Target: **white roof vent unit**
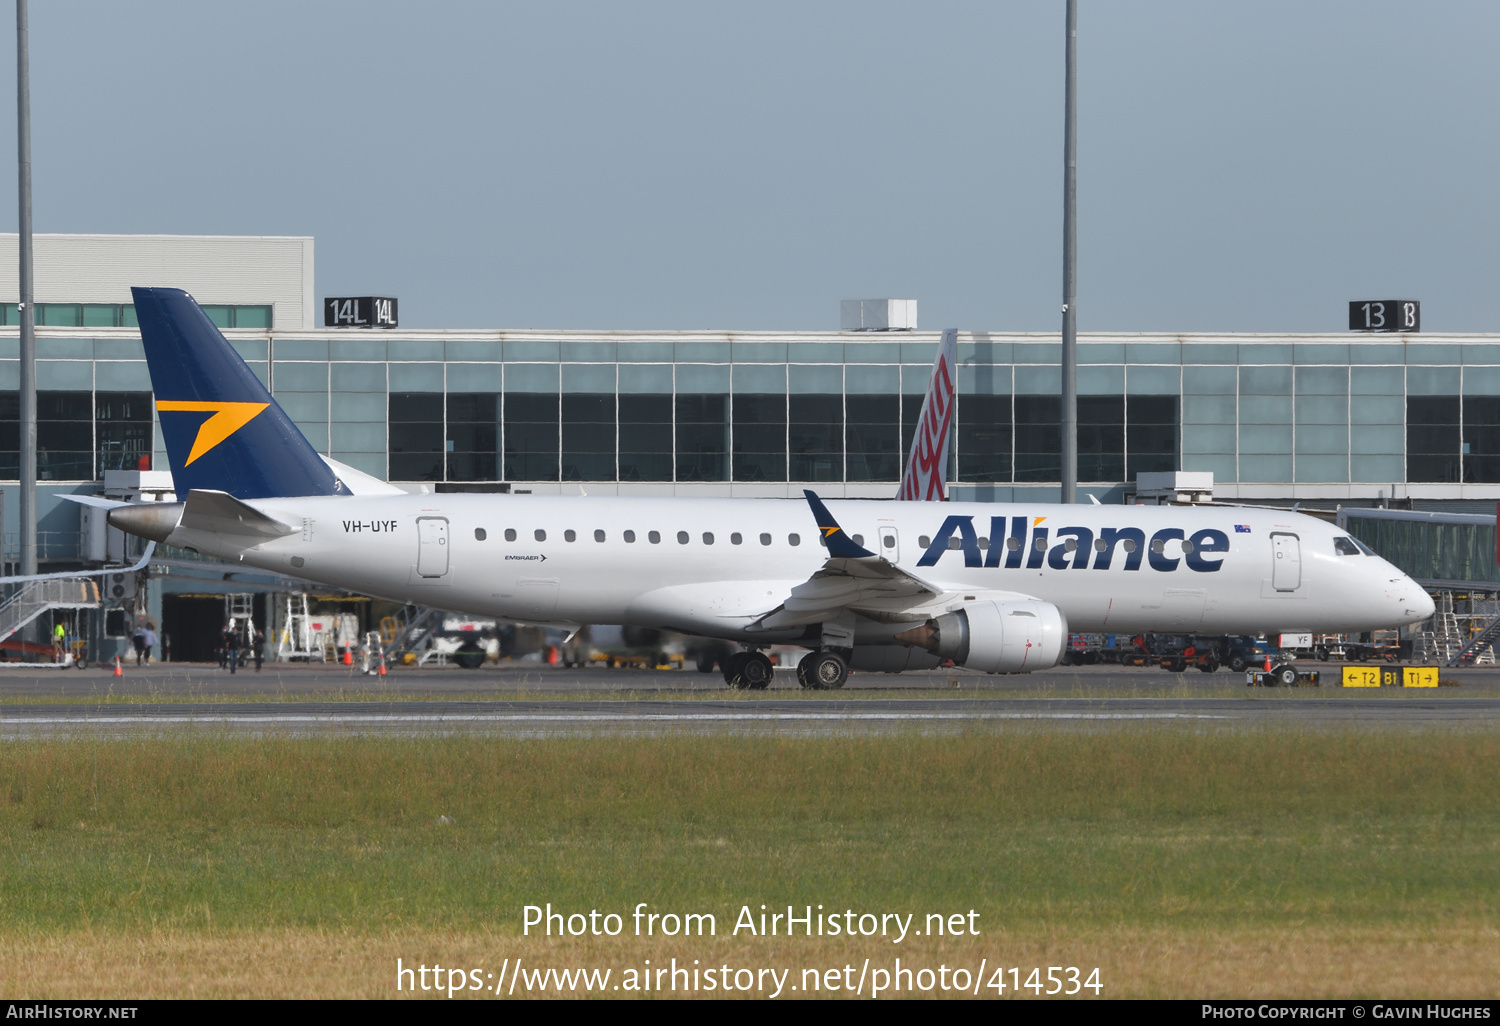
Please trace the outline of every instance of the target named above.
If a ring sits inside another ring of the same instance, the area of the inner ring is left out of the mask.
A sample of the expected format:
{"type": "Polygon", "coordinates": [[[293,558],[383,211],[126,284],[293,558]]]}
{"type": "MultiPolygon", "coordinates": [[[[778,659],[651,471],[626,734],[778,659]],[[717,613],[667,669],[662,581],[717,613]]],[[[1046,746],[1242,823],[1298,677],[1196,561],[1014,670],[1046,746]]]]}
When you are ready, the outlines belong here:
{"type": "Polygon", "coordinates": [[[869,299],[865,300],[843,300],[841,304],[841,331],[915,331],[917,326],[917,301],[913,299],[869,299]]]}
{"type": "Polygon", "coordinates": [[[1213,472],[1195,472],[1176,471],[1172,472],[1145,472],[1136,474],[1136,501],[1148,504],[1186,504],[1209,503],[1213,501],[1213,472]]]}

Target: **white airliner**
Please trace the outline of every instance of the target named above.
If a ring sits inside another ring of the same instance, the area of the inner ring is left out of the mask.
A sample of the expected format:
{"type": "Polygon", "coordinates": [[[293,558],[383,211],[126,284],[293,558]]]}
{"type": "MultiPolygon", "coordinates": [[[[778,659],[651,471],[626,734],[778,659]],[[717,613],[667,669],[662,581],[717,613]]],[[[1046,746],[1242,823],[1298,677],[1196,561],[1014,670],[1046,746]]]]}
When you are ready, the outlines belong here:
{"type": "Polygon", "coordinates": [[[1416,622],[1432,614],[1433,602],[1413,580],[1329,523],[1291,512],[1255,508],[952,503],[852,500],[701,499],[469,494],[410,494],[318,455],[189,296],[176,289],[136,288],[134,296],[177,492],[184,502],[120,506],[103,499],[112,525],[149,539],[351,591],[531,624],[617,623],[731,640],[747,646],[724,671],[731,686],[765,687],[772,667],[760,647],[791,643],[811,650],[797,670],[804,687],[839,687],[850,667],[894,670],[954,663],[994,673],[1043,669],[1059,662],[1069,631],[1245,633],[1294,631],[1353,632],[1416,622]]]}

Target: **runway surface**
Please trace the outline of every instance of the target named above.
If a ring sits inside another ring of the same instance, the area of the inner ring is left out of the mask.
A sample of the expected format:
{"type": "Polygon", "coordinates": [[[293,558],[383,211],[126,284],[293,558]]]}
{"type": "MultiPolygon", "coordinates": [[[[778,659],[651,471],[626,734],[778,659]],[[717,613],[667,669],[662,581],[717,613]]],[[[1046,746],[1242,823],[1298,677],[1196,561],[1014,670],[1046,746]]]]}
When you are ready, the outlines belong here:
{"type": "MultiPolygon", "coordinates": [[[[568,669],[518,661],[476,669],[402,667],[381,678],[338,665],[273,664],[232,674],[211,665],[177,663],[127,668],[116,678],[109,669],[0,668],[0,739],[135,738],[185,735],[284,736],[422,736],[477,735],[509,738],[726,733],[814,736],[1042,729],[1113,729],[1173,725],[1215,729],[1273,725],[1342,728],[1493,729],[1500,727],[1500,669],[1443,670],[1443,689],[1247,688],[1242,674],[1169,673],[1153,667],[1071,667],[1013,676],[946,670],[900,674],[856,673],[839,692],[804,692],[788,669],[778,671],[769,691],[730,692],[718,674],[595,667],[568,669]]],[[[1316,664],[1330,682],[1338,681],[1338,664],[1316,664]]]]}
{"type": "Polygon", "coordinates": [[[480,701],[68,704],[7,705],[0,710],[0,739],[83,738],[141,738],[193,734],[272,736],[431,736],[478,735],[505,738],[726,733],[819,736],[985,731],[1043,727],[1084,728],[1189,725],[1213,728],[1268,726],[1481,729],[1500,727],[1500,698],[1385,698],[1257,697],[1245,698],[1012,698],[828,699],[480,701]]]}
{"type": "MultiPolygon", "coordinates": [[[[123,667],[123,676],[115,678],[109,667],[41,669],[0,666],[0,704],[32,700],[83,702],[126,700],[172,701],[452,699],[517,698],[725,698],[731,695],[719,673],[702,674],[695,671],[550,667],[537,662],[520,661],[489,665],[472,671],[451,667],[396,667],[385,677],[360,674],[357,668],[328,664],[266,664],[260,674],[248,667],[232,674],[211,664],[173,663],[123,667]]],[[[1025,674],[995,675],[960,669],[895,673],[854,673],[837,696],[843,700],[879,697],[919,697],[939,694],[975,697],[1244,697],[1247,693],[1244,677],[1229,671],[1172,673],[1159,668],[1094,666],[1057,668],[1025,674]]],[[[1500,667],[1442,670],[1443,680],[1460,686],[1438,689],[1443,697],[1480,695],[1500,698],[1500,667]]],[[[790,666],[776,671],[769,694],[804,695],[790,666]]],[[[1330,685],[1338,681],[1340,663],[1307,663],[1302,668],[1320,670],[1330,685]]],[[[1351,697],[1344,689],[1330,686],[1308,691],[1351,697]]],[[[1379,690],[1382,698],[1411,696],[1402,689],[1379,690]]]]}

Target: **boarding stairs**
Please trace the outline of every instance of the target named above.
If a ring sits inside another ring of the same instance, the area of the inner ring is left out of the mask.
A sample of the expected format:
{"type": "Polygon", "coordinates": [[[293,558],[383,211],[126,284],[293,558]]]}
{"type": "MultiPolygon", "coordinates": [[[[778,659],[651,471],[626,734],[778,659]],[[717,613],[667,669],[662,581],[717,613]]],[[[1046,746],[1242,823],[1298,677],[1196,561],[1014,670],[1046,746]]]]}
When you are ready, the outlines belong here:
{"type": "Polygon", "coordinates": [[[1473,633],[1467,642],[1445,662],[1444,666],[1453,667],[1479,663],[1480,656],[1487,653],[1492,662],[1494,656],[1492,647],[1500,638],[1500,616],[1496,616],[1483,623],[1481,629],[1473,633]]]}
{"type": "Polygon", "coordinates": [[[0,607],[0,641],[4,641],[45,612],[60,608],[96,608],[100,603],[98,584],[94,580],[86,578],[65,578],[24,582],[0,607]]]}
{"type": "Polygon", "coordinates": [[[402,652],[415,651],[420,644],[441,627],[446,611],[432,607],[406,606],[398,618],[387,618],[382,623],[382,651],[387,660],[394,660],[402,652]]]}

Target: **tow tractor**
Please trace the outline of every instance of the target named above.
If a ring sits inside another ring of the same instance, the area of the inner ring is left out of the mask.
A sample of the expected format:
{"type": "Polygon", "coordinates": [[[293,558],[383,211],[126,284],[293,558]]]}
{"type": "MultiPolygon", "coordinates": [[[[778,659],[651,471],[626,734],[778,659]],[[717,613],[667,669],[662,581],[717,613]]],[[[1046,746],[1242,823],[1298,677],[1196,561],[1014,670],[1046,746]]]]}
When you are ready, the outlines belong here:
{"type": "Polygon", "coordinates": [[[1246,685],[1252,687],[1314,687],[1321,686],[1320,672],[1316,670],[1302,671],[1287,662],[1273,666],[1270,670],[1260,669],[1246,669],[1246,685]]]}

